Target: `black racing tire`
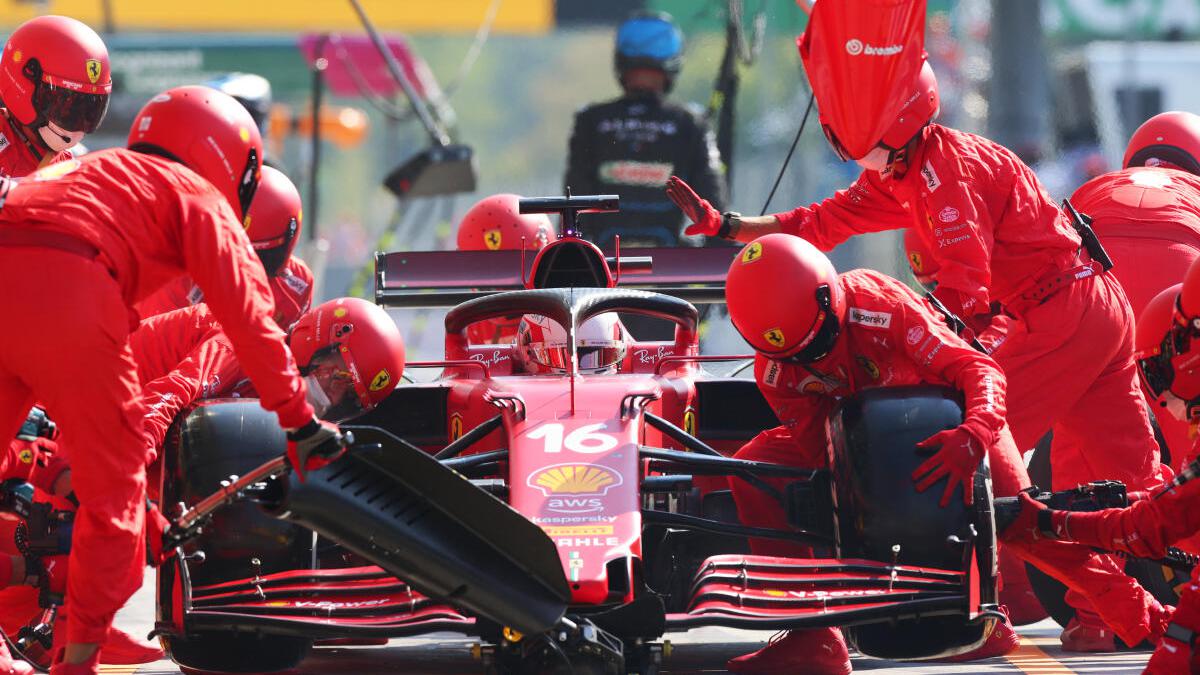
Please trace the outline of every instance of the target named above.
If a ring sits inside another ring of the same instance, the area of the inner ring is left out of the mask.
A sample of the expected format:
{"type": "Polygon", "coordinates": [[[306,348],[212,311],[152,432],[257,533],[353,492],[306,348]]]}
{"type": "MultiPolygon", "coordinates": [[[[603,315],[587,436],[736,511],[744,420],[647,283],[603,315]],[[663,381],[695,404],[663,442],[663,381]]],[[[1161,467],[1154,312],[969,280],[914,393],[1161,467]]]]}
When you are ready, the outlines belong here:
{"type": "MultiPolygon", "coordinates": [[[[245,501],[220,509],[200,535],[185,547],[185,554],[203,551],[206,559],[201,563],[173,560],[158,573],[158,617],[161,622],[184,627],[182,633],[164,635],[164,648],[181,669],[202,673],[270,673],[292,669],[308,655],[313,641],[307,638],[244,631],[194,630],[187,626],[178,595],[181,582],[180,565],[186,564],[192,588],[282,571],[311,568],[313,534],[304,528],[268,516],[256,505],[245,501]]],[[[207,401],[181,415],[164,446],[163,504],[192,504],[216,490],[223,478],[249,470],[285,452],[285,439],[274,414],[262,409],[255,400],[207,401]]]]}

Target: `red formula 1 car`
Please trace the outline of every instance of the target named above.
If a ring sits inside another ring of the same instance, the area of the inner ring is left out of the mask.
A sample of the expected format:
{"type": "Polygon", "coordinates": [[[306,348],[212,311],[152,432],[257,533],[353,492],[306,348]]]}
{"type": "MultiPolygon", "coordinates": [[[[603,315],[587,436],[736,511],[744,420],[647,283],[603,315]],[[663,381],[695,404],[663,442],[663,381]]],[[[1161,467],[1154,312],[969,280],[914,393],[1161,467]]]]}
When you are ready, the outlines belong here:
{"type": "MultiPolygon", "coordinates": [[[[962,419],[955,393],[935,388],[879,389],[845,401],[830,419],[830,469],[801,469],[731,459],[740,444],[778,423],[751,380],[709,374],[705,363],[747,357],[700,355],[696,302],[722,302],[722,280],[735,249],[638,249],[639,258],[610,259],[566,226],[566,235],[534,255],[506,252],[383,253],[377,260],[377,301],[388,306],[447,306],[444,361],[411,365],[441,369],[434,381],[401,385],[380,407],[342,427],[353,430],[357,444],[345,457],[301,481],[280,469],[284,438],[273,418],[251,401],[207,401],[181,418],[165,455],[164,504],[177,504],[183,529],[206,525],[159,574],[158,631],[177,663],[200,671],[273,671],[295,666],[315,641],[335,638],[400,637],[450,629],[480,637],[479,657],[490,672],[655,673],[661,665],[664,634],[705,626],[775,629],[839,625],[862,654],[907,660],[964,652],[979,644],[995,619],[995,540],[989,483],[980,471],[973,507],[938,508],[938,491],[917,495],[907,477],[921,459],[913,444],[962,419]],[[561,373],[515,374],[511,345],[468,345],[467,327],[478,320],[528,314],[544,316],[566,328],[573,353],[561,373]],[[647,315],[675,323],[674,341],[633,344],[616,374],[580,374],[574,336],[585,320],[609,312],[647,315]],[[794,527],[782,531],[740,525],[727,485],[730,475],[751,481],[786,503],[794,527]],[[792,539],[815,547],[817,559],[785,559],[749,555],[746,536],[792,539]],[[761,479],[787,477],[786,490],[761,479]]],[[[615,196],[526,200],[522,209],[562,213],[567,225],[580,210],[614,208],[615,196]]]]}

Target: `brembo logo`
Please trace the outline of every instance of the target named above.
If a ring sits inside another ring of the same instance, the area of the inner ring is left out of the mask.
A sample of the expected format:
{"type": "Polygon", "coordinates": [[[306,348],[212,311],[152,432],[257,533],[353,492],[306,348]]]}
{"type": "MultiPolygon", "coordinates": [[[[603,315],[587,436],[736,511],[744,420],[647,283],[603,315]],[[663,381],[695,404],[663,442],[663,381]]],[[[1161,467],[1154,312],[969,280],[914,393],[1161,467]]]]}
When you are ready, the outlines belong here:
{"type": "Polygon", "coordinates": [[[903,49],[902,45],[876,46],[864,43],[858,39],[852,38],[846,42],[845,46],[846,52],[852,56],[864,55],[869,56],[891,56],[900,53],[903,49]]]}

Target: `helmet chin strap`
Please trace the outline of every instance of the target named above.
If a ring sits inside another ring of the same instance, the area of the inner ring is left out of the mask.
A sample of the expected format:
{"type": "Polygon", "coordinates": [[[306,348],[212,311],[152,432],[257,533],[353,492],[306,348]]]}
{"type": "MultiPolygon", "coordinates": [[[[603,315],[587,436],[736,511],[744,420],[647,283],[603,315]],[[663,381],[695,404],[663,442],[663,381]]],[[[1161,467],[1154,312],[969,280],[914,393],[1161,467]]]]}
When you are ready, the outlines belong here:
{"type": "Polygon", "coordinates": [[[909,166],[909,158],[915,150],[916,145],[921,134],[920,131],[901,148],[890,151],[887,166],[883,173],[891,173],[894,179],[901,179],[907,173],[909,166]]]}

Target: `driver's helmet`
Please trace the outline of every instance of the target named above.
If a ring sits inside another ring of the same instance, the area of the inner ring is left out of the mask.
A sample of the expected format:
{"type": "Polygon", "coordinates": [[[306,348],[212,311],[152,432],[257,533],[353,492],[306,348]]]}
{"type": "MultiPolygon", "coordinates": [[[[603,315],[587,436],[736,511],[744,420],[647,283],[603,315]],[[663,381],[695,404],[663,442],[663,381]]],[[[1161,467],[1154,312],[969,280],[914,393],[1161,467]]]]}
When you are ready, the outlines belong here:
{"type": "MultiPolygon", "coordinates": [[[[521,318],[514,358],[517,366],[527,374],[566,373],[570,366],[571,352],[566,329],[554,321],[540,315],[527,314],[521,318]]],[[[615,313],[604,313],[587,320],[578,328],[576,338],[579,373],[608,374],[616,373],[628,350],[631,338],[615,313]]]]}

